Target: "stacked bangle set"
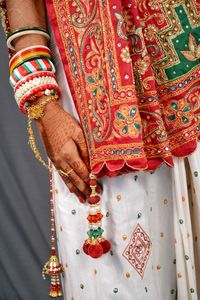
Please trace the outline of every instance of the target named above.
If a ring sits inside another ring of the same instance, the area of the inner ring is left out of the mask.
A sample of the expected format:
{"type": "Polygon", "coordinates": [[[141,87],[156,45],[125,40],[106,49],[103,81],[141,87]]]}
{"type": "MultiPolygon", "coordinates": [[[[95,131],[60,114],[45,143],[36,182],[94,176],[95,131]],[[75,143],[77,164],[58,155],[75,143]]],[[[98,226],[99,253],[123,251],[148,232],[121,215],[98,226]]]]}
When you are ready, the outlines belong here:
{"type": "MultiPolygon", "coordinates": [[[[55,68],[53,63],[51,60],[51,52],[49,48],[45,46],[35,45],[37,46],[27,47],[13,55],[9,62],[10,70],[10,83],[14,91],[16,101],[20,109],[24,113],[26,113],[29,102],[34,100],[38,97],[45,95],[47,96],[52,95],[60,95],[60,93],[56,79],[55,74],[55,68]]],[[[34,34],[39,34],[49,39],[49,34],[44,30],[40,28],[36,27],[24,27],[19,29],[18,29],[13,32],[9,33],[7,40],[7,45],[9,49],[14,50],[14,47],[12,43],[15,39],[25,35],[34,34]]]]}

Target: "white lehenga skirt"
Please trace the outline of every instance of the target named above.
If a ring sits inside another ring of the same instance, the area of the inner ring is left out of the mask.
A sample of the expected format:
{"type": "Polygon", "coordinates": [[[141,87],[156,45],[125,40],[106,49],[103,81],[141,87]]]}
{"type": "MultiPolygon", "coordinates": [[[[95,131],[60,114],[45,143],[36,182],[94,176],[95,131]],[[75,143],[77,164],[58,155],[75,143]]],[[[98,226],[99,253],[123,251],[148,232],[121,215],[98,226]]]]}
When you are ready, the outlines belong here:
{"type": "MultiPolygon", "coordinates": [[[[166,300],[176,299],[181,300],[198,299],[197,285],[196,281],[199,276],[199,257],[198,238],[200,226],[200,184],[199,180],[200,172],[200,147],[190,156],[188,160],[189,164],[190,182],[188,187],[184,159],[174,159],[175,167],[171,169],[164,165],[153,173],[138,172],[113,178],[105,178],[101,180],[103,186],[102,203],[104,236],[112,242],[112,251],[98,259],[93,259],[83,253],[82,247],[88,228],[86,217],[88,212],[88,204],[81,204],[74,195],[69,192],[59,175],[55,172],[53,178],[55,194],[55,212],[59,255],[65,270],[63,281],[64,296],[65,300],[108,300],[112,299],[129,300],[166,300]],[[191,224],[191,215],[192,219],[193,230],[191,224]]],[[[57,52],[56,66],[58,73],[58,79],[62,94],[64,108],[78,119],[66,80],[61,62],[57,52]]]]}

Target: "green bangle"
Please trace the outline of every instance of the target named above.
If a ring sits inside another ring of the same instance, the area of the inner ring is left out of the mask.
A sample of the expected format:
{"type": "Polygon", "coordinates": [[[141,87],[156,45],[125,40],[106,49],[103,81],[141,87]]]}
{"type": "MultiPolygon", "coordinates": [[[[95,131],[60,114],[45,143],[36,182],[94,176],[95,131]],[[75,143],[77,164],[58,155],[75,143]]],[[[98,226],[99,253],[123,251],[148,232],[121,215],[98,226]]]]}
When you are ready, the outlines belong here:
{"type": "Polygon", "coordinates": [[[8,33],[7,35],[7,39],[11,36],[17,33],[24,31],[31,30],[35,30],[47,33],[48,35],[48,31],[42,28],[34,26],[29,26],[31,27],[26,26],[28,27],[23,27],[19,28],[14,31],[8,33]]]}

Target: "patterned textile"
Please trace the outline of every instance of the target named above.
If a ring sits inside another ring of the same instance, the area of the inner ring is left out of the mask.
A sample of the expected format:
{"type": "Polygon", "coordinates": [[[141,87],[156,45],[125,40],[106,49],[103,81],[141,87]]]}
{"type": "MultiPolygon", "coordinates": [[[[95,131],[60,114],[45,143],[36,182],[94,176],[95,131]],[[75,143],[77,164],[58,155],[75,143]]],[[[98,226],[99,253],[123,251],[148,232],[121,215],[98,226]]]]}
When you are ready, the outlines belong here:
{"type": "MultiPolygon", "coordinates": [[[[103,187],[102,202],[102,212],[104,216],[104,221],[105,236],[112,242],[112,250],[106,255],[96,260],[92,259],[84,254],[81,246],[87,230],[87,222],[80,222],[87,218],[88,208],[87,204],[80,205],[76,196],[69,192],[59,174],[55,172],[53,178],[53,187],[55,199],[55,206],[56,226],[60,259],[65,269],[65,275],[63,279],[64,299],[69,300],[92,300],[96,299],[111,300],[176,300],[198,300],[196,277],[199,281],[199,252],[200,224],[199,220],[200,204],[200,143],[198,143],[198,149],[189,157],[190,175],[194,181],[195,188],[187,184],[184,159],[174,158],[174,168],[169,168],[164,165],[154,172],[137,172],[109,178],[100,179],[103,187]],[[191,221],[190,208],[196,212],[191,220],[196,222],[195,226],[191,229],[191,221]],[[191,190],[197,197],[188,199],[188,194],[191,190]],[[194,249],[197,254],[194,259],[194,249]]],[[[55,66],[58,71],[58,81],[61,92],[61,103],[64,109],[74,116],[77,121],[79,120],[64,73],[63,66],[57,48],[52,38],[52,49],[54,49],[55,66]]]]}
{"type": "Polygon", "coordinates": [[[151,170],[157,168],[163,161],[173,167],[172,155],[180,157],[186,156],[195,150],[199,132],[199,117],[200,108],[199,77],[200,37],[199,20],[200,0],[171,1],[147,0],[98,0],[46,0],[48,12],[74,101],[78,112],[88,145],[92,171],[100,176],[106,175],[111,176],[127,172],[131,170],[151,170]]]}

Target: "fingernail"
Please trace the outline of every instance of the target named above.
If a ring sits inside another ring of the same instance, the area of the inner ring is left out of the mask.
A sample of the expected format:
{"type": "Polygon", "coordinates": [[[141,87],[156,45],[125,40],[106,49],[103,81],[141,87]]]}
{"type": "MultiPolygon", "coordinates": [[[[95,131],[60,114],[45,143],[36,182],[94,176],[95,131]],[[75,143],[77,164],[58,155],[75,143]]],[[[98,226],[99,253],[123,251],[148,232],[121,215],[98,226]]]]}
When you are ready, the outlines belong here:
{"type": "Polygon", "coordinates": [[[85,203],[86,201],[87,200],[81,197],[79,197],[78,196],[80,203],[85,203]]]}

